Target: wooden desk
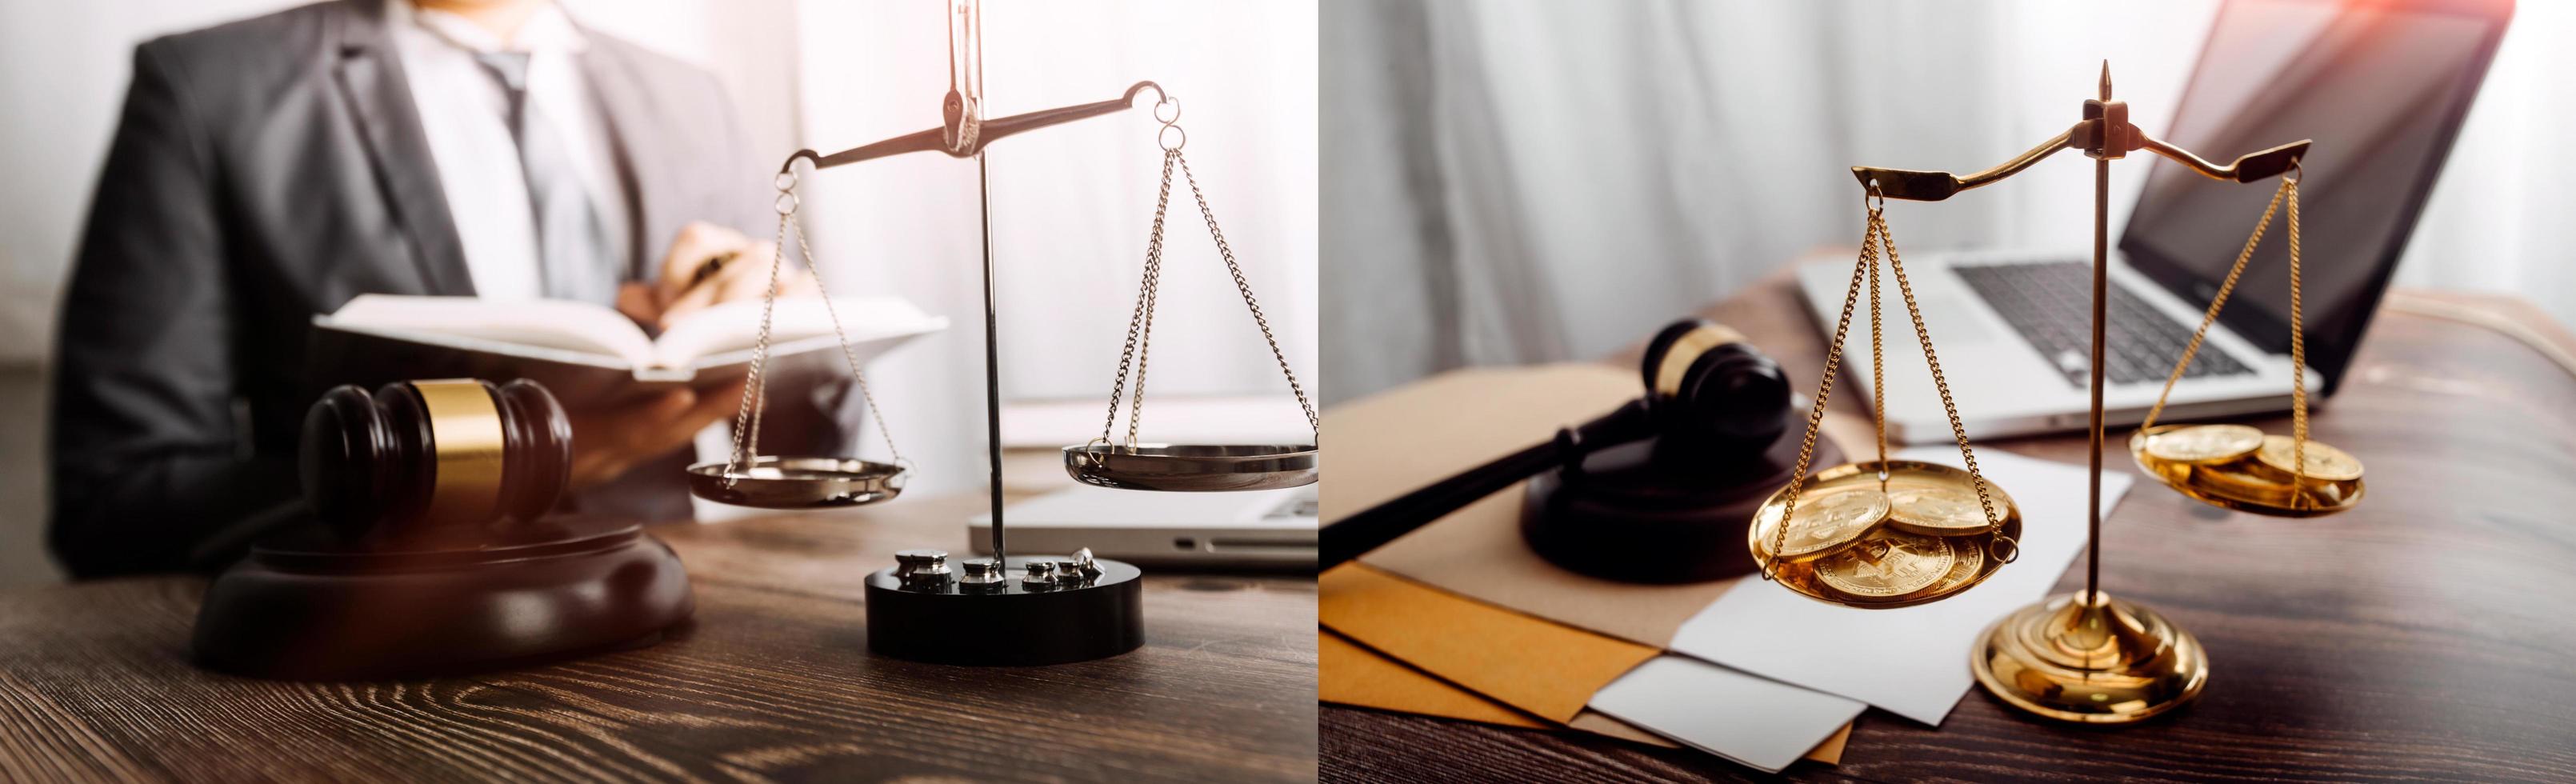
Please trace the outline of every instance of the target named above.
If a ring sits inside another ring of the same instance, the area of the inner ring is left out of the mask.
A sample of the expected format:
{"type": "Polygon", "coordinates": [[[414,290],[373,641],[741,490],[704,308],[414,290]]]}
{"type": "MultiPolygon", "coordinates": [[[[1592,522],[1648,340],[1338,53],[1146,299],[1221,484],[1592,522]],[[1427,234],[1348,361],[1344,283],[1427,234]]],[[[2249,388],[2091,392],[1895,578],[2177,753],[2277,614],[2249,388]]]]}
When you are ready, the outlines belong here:
{"type": "MultiPolygon", "coordinates": [[[[2069,728],[2016,713],[1977,689],[1935,730],[1873,709],[1861,718],[1839,769],[1802,762],[1789,773],[1817,778],[1993,780],[2018,777],[2570,780],[2576,772],[2576,520],[2576,381],[2530,348],[2484,328],[2384,310],[2374,321],[2343,389],[2311,419],[2315,437],[2362,456],[2369,469],[2369,497],[2354,512],[2310,521],[2234,514],[2197,503],[2142,477],[2104,524],[2103,590],[2147,604],[2198,636],[2211,656],[2212,680],[2196,704],[2147,724],[2119,729],[2069,728]]],[[[1649,749],[1616,741],[1325,706],[1322,754],[1325,779],[1386,781],[1527,778],[1586,780],[1738,778],[1752,773],[1706,754],[1649,749]]],[[[1809,394],[1824,350],[1786,274],[1774,276],[1702,313],[1742,331],[1776,357],[1809,394]]],[[[2081,465],[2087,439],[2074,434],[1980,444],[2081,465]]],[[[2508,298],[2397,291],[2390,299],[2461,301],[2540,325],[2552,323],[2528,305],[2508,298]]],[[[2133,474],[2122,434],[2109,438],[2106,466],[2133,474]]],[[[2246,421],[2275,433],[2288,430],[2287,415],[2246,421]]],[[[2080,590],[2083,574],[2071,569],[2058,590],[2080,590]]],[[[2571,349],[2576,341],[2553,325],[2545,330],[2571,349]]]]}
{"type": "Polygon", "coordinates": [[[1040,668],[960,668],[909,663],[866,654],[862,580],[906,546],[967,550],[962,522],[980,509],[983,495],[970,494],[822,516],[791,516],[655,530],[681,554],[693,575],[697,602],[694,628],[657,646],[531,669],[428,681],[306,684],[249,680],[200,671],[187,663],[189,633],[204,581],[181,577],[129,579],[0,593],[0,781],[79,779],[291,780],[488,779],[1309,781],[1317,774],[1313,578],[1148,574],[1144,596],[1148,644],[1138,651],[1101,661],[1040,668]]]}

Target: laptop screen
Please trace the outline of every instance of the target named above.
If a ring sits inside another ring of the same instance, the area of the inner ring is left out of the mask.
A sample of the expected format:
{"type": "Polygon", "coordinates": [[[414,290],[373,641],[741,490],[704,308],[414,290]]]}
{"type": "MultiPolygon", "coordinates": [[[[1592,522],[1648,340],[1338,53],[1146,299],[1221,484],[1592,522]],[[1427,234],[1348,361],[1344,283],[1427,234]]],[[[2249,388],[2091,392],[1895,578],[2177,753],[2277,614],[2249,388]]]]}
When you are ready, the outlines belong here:
{"type": "MultiPolygon", "coordinates": [[[[2308,362],[2326,378],[2326,395],[2338,385],[2484,73],[2510,11],[2510,2],[2315,2],[2299,0],[2240,0],[2223,6],[2171,127],[2160,137],[2217,162],[2306,137],[2315,142],[2302,162],[2301,200],[2303,308],[2308,362]]],[[[2245,185],[2208,179],[2169,161],[2155,159],[2120,245],[2130,264],[2195,306],[2209,302],[2277,188],[2277,180],[2245,185]]],[[[2241,336],[2273,353],[2288,353],[2287,205],[2283,206],[2220,317],[2241,336]]]]}

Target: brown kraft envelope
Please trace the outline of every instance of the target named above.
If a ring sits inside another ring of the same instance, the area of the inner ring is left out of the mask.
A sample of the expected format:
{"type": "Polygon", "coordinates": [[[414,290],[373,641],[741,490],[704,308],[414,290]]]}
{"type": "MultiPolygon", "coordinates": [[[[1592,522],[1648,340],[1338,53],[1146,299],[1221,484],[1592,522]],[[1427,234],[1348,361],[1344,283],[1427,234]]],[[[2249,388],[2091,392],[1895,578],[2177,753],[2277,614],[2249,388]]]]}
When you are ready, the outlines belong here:
{"type": "Polygon", "coordinates": [[[1323,702],[1529,729],[1572,729],[1663,748],[1681,748],[1680,745],[1589,709],[1562,725],[1545,721],[1451,684],[1395,660],[1383,656],[1328,630],[1318,630],[1319,662],[1323,673],[1319,687],[1319,699],[1323,702]]]}
{"type": "MultiPolygon", "coordinates": [[[[1506,717],[1488,723],[1542,727],[1530,718],[1636,741],[1643,731],[1583,707],[1595,692],[1642,662],[1661,654],[1660,649],[1536,618],[1432,588],[1359,564],[1344,564],[1319,577],[1318,618],[1323,625],[1358,643],[1324,664],[1321,690],[1327,701],[1487,721],[1499,711],[1506,717]]],[[[1810,759],[1836,764],[1849,732],[1848,725],[1806,755],[1810,759]]],[[[1671,746],[1657,737],[1655,745],[1671,746]]]]}

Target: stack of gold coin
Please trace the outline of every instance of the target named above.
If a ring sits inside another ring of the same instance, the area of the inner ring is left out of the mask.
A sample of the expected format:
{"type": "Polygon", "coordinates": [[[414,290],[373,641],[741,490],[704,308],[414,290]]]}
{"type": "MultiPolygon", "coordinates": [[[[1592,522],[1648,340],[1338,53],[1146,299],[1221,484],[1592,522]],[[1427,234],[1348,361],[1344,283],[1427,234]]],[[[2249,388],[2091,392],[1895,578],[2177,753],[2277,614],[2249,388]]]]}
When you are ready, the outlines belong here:
{"type": "Polygon", "coordinates": [[[1803,502],[1789,523],[1786,535],[1780,538],[1775,556],[1793,562],[1808,562],[1831,556],[1851,547],[1886,520],[1890,512],[1890,500],[1886,494],[1874,489],[1846,489],[1838,491],[1814,494],[1803,502]]]}
{"type": "Polygon", "coordinates": [[[1803,496],[1773,556],[1779,563],[1775,577],[1836,602],[1854,605],[1909,604],[1955,593],[1982,580],[1995,530],[1974,490],[1941,483],[1910,481],[1884,485],[1874,482],[1823,489],[1803,496]]]}
{"type": "Polygon", "coordinates": [[[2289,436],[2267,435],[2248,425],[2221,424],[2159,427],[2132,437],[2132,453],[2141,468],[2184,493],[2204,501],[2260,513],[2306,514],[2337,510],[2359,498],[2363,465],[2348,453],[2312,439],[2304,447],[2305,482],[2299,482],[2293,467],[2295,441],[2289,436]]]}

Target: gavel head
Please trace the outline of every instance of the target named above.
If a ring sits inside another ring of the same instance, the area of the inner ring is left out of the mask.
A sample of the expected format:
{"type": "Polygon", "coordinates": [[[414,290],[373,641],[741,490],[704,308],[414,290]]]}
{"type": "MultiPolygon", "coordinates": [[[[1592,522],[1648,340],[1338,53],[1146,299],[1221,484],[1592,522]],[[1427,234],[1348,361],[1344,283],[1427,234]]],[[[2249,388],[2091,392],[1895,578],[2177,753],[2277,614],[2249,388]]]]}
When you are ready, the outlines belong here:
{"type": "Polygon", "coordinates": [[[303,426],[300,462],[303,491],[319,520],[346,538],[479,529],[500,521],[532,521],[553,507],[563,490],[569,473],[571,433],[568,418],[550,393],[534,382],[519,379],[502,385],[469,379],[396,382],[371,393],[349,384],[329,390],[309,411],[303,426]]]}
{"type": "Polygon", "coordinates": [[[1730,328],[1704,319],[1684,319],[1665,328],[1648,344],[1642,367],[1648,409],[1662,438],[1689,440],[1694,448],[1724,453],[1740,449],[1746,455],[1757,454],[1775,442],[1788,426],[1793,398],[1785,375],[1778,365],[1730,328]]]}

